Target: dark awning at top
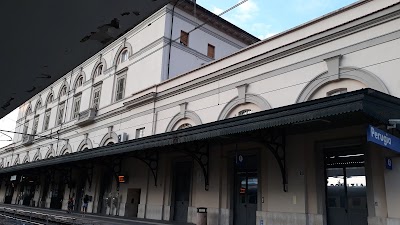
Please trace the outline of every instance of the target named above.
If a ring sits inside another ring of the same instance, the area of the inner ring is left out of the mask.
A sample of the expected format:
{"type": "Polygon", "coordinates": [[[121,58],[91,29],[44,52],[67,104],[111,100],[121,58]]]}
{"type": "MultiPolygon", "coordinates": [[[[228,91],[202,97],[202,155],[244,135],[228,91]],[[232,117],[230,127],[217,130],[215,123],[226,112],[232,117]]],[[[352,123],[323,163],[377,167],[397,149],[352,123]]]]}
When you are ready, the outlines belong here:
{"type": "Polygon", "coordinates": [[[222,136],[227,136],[251,131],[276,127],[285,127],[290,125],[297,124],[320,119],[336,119],[337,123],[344,119],[347,126],[354,125],[354,121],[362,115],[372,120],[376,123],[387,124],[389,119],[400,118],[400,99],[371,89],[370,88],[339,95],[291,105],[264,111],[244,116],[218,121],[181,130],[149,136],[144,138],[136,139],[113,145],[101,147],[57,157],[18,165],[1,169],[0,174],[8,173],[35,168],[56,165],[102,157],[149,149],[159,148],[176,144],[215,138],[222,136]]]}

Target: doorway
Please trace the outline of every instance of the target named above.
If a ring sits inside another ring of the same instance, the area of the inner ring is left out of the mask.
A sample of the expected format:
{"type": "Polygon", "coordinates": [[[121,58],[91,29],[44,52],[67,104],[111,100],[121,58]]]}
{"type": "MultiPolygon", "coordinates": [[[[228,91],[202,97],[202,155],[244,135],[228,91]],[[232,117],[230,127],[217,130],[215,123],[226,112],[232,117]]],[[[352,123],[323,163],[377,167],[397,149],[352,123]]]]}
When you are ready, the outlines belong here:
{"type": "Polygon", "coordinates": [[[88,172],[84,171],[85,172],[80,171],[82,172],[78,173],[79,175],[77,179],[76,190],[75,196],[71,196],[74,197],[75,197],[74,210],[76,212],[81,212],[82,208],[83,199],[85,192],[86,176],[84,175],[88,172]]]}
{"type": "Polygon", "coordinates": [[[34,202],[33,204],[32,200],[34,198],[35,190],[35,184],[28,183],[30,184],[25,184],[23,188],[23,205],[28,206],[34,206],[34,202]]]}
{"type": "Polygon", "coordinates": [[[140,202],[141,189],[129,188],[127,192],[127,199],[125,207],[125,216],[128,217],[134,217],[136,218],[138,214],[138,209],[140,202]]]}
{"type": "Polygon", "coordinates": [[[191,181],[192,169],[192,162],[176,162],[174,168],[174,217],[173,215],[174,221],[183,222],[187,222],[190,192],[191,181]]]}
{"type": "Polygon", "coordinates": [[[59,178],[59,182],[53,184],[52,187],[51,197],[50,208],[53,209],[60,209],[62,208],[62,204],[64,197],[64,193],[66,184],[64,183],[62,178],[59,178]]]}
{"type": "Polygon", "coordinates": [[[258,197],[258,168],[257,157],[254,155],[247,156],[238,154],[235,159],[235,183],[234,200],[235,204],[234,206],[235,210],[234,219],[234,225],[256,225],[256,216],[258,197]]]}
{"type": "Polygon", "coordinates": [[[367,187],[365,169],[365,156],[363,152],[359,149],[350,149],[345,150],[337,149],[334,151],[331,150],[325,153],[326,202],[327,222],[328,225],[367,225],[368,212],[367,205],[367,187]]]}
{"type": "Polygon", "coordinates": [[[51,178],[47,177],[46,177],[44,181],[44,183],[43,187],[40,201],[40,206],[38,207],[45,208],[46,208],[46,202],[48,197],[48,193],[50,188],[51,182],[51,178]]]}
{"type": "Polygon", "coordinates": [[[6,204],[10,204],[12,203],[12,199],[14,194],[14,183],[8,183],[10,184],[6,185],[6,191],[4,203],[6,204]]]}
{"type": "Polygon", "coordinates": [[[97,213],[106,215],[107,210],[108,209],[106,208],[111,206],[111,202],[108,195],[111,189],[113,180],[113,175],[105,168],[103,168],[101,173],[102,175],[100,178],[100,186],[98,202],[97,213]]]}

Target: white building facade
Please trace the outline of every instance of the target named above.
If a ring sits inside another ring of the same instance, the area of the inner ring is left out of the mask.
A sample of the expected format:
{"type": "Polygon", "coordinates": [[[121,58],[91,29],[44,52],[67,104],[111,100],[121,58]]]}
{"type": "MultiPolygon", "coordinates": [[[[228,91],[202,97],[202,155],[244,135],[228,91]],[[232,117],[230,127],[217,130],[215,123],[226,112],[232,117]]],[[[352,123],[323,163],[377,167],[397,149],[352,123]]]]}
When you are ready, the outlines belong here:
{"type": "MultiPolygon", "coordinates": [[[[400,195],[396,192],[400,187],[400,161],[396,152],[368,142],[366,130],[370,125],[386,130],[390,119],[396,119],[399,114],[400,28],[400,2],[396,0],[368,1],[357,2],[349,6],[250,46],[246,46],[256,41],[254,37],[218,19],[192,32],[197,20],[190,15],[191,4],[175,7],[171,4],[158,12],[50,87],[21,107],[18,132],[38,135],[16,135],[14,145],[1,151],[3,184],[0,193],[6,203],[65,209],[68,197],[74,196],[79,205],[84,194],[90,195],[89,212],[162,220],[196,222],[196,208],[205,206],[208,210],[208,224],[392,224],[400,224],[400,195]],[[169,41],[173,10],[176,15],[173,22],[172,38],[181,41],[172,43],[169,53],[169,41]],[[391,159],[392,169],[385,168],[385,159],[391,159]],[[215,29],[223,24],[225,29],[215,29]],[[25,204],[22,196],[28,196],[25,204]]],[[[399,136],[398,130],[391,130],[392,134],[399,136]]],[[[210,16],[204,9],[201,16],[210,16]]]]}

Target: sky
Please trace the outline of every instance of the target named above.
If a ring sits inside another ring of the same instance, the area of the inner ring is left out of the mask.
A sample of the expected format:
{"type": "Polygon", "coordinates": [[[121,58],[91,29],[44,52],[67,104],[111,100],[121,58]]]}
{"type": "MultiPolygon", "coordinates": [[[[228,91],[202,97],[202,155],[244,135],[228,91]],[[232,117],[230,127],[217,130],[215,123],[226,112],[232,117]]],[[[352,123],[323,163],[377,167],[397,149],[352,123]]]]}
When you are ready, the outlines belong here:
{"type": "MultiPolygon", "coordinates": [[[[248,0],[248,1],[222,16],[225,19],[255,36],[261,39],[267,38],[284,31],[338,9],[353,3],[357,0],[248,0]]],[[[197,0],[197,4],[198,4],[218,15],[243,0],[197,0]]]]}
{"type": "MultiPolygon", "coordinates": [[[[267,38],[316,18],[357,1],[355,0],[247,0],[247,1],[231,11],[221,16],[225,19],[255,36],[261,39],[267,38]]],[[[198,4],[218,15],[243,0],[196,0],[198,4]]],[[[18,113],[18,109],[14,111],[0,120],[0,129],[5,130],[14,131],[18,113]]],[[[0,148],[11,143],[9,136],[14,137],[14,133],[6,133],[8,136],[0,133],[0,148]]]]}
{"type": "MultiPolygon", "coordinates": [[[[18,115],[18,109],[17,109],[13,111],[6,116],[1,119],[0,120],[0,129],[3,130],[14,131],[15,129],[16,122],[18,115]]],[[[14,137],[14,134],[9,132],[0,132],[0,147],[3,147],[12,143],[10,140],[14,137]]]]}

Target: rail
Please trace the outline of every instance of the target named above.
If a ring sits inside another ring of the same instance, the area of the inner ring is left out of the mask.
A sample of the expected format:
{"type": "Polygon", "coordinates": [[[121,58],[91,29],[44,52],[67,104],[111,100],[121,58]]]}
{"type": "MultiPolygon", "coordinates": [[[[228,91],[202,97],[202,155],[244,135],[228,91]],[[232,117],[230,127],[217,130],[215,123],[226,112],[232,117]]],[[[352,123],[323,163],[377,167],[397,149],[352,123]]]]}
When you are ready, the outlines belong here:
{"type": "Polygon", "coordinates": [[[89,221],[70,216],[51,215],[51,214],[37,212],[25,210],[9,208],[7,207],[0,207],[0,218],[18,220],[23,222],[27,222],[31,224],[40,224],[51,225],[55,224],[70,225],[99,225],[102,223],[91,221],[89,221]]]}

